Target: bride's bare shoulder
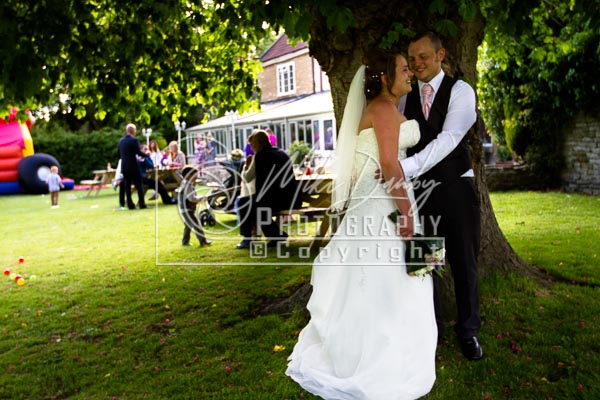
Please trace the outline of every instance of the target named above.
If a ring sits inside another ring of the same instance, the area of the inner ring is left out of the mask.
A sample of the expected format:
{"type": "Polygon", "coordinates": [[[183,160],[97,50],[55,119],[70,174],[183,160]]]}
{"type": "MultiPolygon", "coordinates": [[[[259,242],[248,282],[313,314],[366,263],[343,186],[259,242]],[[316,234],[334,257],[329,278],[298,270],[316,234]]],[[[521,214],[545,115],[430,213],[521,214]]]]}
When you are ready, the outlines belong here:
{"type": "Polygon", "coordinates": [[[369,104],[364,111],[361,118],[358,129],[358,133],[366,129],[374,127],[373,126],[373,112],[369,104]]]}

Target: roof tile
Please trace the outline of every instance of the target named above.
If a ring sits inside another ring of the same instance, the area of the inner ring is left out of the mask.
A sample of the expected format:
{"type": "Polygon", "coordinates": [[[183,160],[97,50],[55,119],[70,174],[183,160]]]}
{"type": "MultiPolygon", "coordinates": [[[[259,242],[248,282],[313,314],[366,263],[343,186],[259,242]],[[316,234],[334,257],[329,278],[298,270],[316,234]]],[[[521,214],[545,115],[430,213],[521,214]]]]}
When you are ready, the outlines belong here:
{"type": "Polygon", "coordinates": [[[291,53],[307,48],[307,44],[303,41],[299,41],[294,48],[288,41],[288,37],[284,34],[277,39],[261,56],[260,59],[263,63],[269,60],[291,53]]]}

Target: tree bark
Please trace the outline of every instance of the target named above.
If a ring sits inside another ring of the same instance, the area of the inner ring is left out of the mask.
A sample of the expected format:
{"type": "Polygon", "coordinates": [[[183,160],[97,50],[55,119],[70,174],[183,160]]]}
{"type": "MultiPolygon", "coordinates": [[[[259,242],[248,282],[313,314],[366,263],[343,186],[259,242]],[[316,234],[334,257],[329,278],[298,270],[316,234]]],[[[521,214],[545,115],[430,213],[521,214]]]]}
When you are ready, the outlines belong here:
{"type": "MultiPolygon", "coordinates": [[[[317,60],[327,74],[330,82],[338,129],[341,123],[347,95],[352,78],[360,65],[366,50],[377,46],[380,39],[389,29],[392,23],[399,22],[416,32],[433,24],[433,20],[419,17],[432,15],[417,1],[403,2],[401,6],[352,0],[348,7],[352,9],[357,21],[357,26],[343,33],[328,29],[324,18],[312,25],[311,30],[310,52],[317,60]]],[[[478,117],[478,121],[468,134],[468,140],[472,151],[476,188],[479,196],[481,209],[481,241],[479,261],[479,278],[483,279],[495,272],[514,273],[542,279],[540,274],[530,267],[515,253],[500,229],[494,213],[485,179],[482,145],[478,129],[483,122],[478,117]]],[[[477,81],[477,48],[482,42],[484,31],[484,19],[479,13],[473,20],[466,22],[461,19],[455,10],[449,10],[448,18],[452,19],[458,25],[458,34],[453,38],[444,38],[444,46],[446,50],[446,60],[443,66],[445,72],[468,82],[475,88],[477,81]]],[[[455,300],[452,275],[447,272],[442,280],[441,293],[446,317],[455,316],[455,300]]],[[[304,309],[311,291],[306,288],[302,288],[278,307],[277,310],[287,312],[296,307],[304,309]]],[[[404,53],[408,47],[408,38],[403,38],[397,47],[404,53]]]]}

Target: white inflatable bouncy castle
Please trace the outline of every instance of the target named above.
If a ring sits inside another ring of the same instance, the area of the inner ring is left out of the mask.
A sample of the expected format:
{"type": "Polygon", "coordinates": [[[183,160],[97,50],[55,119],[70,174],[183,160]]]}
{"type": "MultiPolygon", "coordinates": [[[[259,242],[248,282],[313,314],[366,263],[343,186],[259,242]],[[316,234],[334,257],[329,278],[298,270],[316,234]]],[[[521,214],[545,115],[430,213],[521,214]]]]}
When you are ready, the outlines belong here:
{"type": "MultiPolygon", "coordinates": [[[[29,129],[33,122],[33,118],[25,123],[21,123],[16,120],[17,110],[13,108],[7,122],[5,118],[0,118],[0,194],[28,193],[33,194],[42,194],[48,192],[46,181],[51,166],[56,165],[60,169],[58,161],[50,155],[40,153],[34,154],[33,141],[29,129]]],[[[66,189],[72,189],[75,184],[71,179],[62,179],[66,189]]]]}

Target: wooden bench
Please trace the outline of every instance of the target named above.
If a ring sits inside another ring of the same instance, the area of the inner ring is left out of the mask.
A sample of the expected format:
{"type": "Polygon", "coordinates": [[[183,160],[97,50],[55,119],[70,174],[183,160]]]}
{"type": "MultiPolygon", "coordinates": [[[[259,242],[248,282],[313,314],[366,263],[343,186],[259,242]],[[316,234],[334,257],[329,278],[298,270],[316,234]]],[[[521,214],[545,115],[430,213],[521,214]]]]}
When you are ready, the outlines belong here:
{"type": "Polygon", "coordinates": [[[80,181],[81,186],[82,185],[89,186],[86,196],[90,196],[91,192],[96,188],[96,192],[94,196],[95,197],[97,197],[100,190],[102,188],[103,182],[100,180],[90,179],[92,180],[84,180],[80,181]]]}
{"type": "Polygon", "coordinates": [[[80,185],[89,185],[89,188],[86,195],[88,198],[95,187],[96,191],[94,197],[98,196],[99,192],[103,187],[105,185],[109,185],[115,177],[116,171],[117,170],[112,169],[108,170],[97,170],[93,171],[94,175],[94,179],[80,181],[80,185]]]}

